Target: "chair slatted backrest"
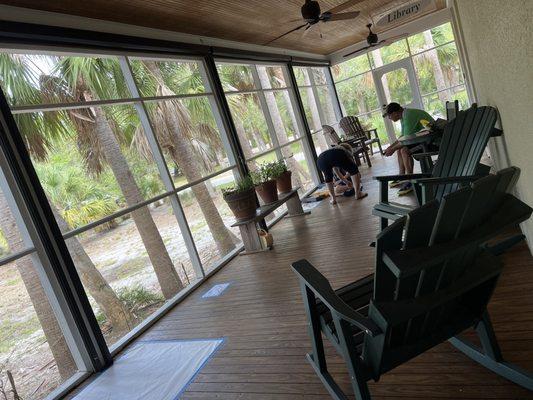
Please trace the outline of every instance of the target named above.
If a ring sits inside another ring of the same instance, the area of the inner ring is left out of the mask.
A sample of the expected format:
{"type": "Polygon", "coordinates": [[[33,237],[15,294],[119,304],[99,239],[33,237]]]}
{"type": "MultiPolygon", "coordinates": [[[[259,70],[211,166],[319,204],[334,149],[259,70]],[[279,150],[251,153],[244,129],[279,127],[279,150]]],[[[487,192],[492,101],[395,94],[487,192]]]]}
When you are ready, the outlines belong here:
{"type": "Polygon", "coordinates": [[[323,133],[326,140],[328,144],[332,146],[340,143],[340,138],[334,128],[328,125],[322,125],[323,133]]]}
{"type": "Polygon", "coordinates": [[[496,175],[490,175],[447,195],[440,201],[434,200],[413,211],[384,230],[378,236],[376,246],[377,257],[373,299],[369,309],[369,316],[384,333],[375,337],[366,337],[363,357],[372,370],[374,378],[420,354],[428,349],[474,325],[486,309],[502,267],[498,259],[483,248],[483,244],[505,229],[525,220],[531,215],[532,209],[508,193],[518,179],[519,169],[512,167],[501,171],[496,175]]]}
{"type": "Polygon", "coordinates": [[[339,123],[340,127],[348,137],[357,138],[361,138],[366,140],[368,139],[367,135],[358,118],[354,116],[346,116],[341,119],[339,123]]]}
{"type": "MultiPolygon", "coordinates": [[[[470,109],[458,112],[456,118],[451,121],[446,125],[441,142],[438,159],[432,171],[433,177],[442,177],[465,176],[474,175],[497,119],[497,112],[494,108],[485,106],[479,107],[472,106],[470,109]]],[[[460,186],[456,183],[440,184],[433,188],[433,198],[440,199],[445,195],[454,191],[460,186]]]]}

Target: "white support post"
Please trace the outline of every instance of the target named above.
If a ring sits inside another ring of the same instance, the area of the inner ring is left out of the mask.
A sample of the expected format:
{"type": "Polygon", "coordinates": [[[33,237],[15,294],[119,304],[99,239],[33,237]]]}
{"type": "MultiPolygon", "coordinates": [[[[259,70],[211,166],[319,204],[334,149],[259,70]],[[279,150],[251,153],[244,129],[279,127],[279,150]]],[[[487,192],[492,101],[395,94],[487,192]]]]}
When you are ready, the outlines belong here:
{"type": "MultiPolygon", "coordinates": [[[[150,120],[144,102],[140,101],[133,104],[138,114],[155,162],[159,171],[162,180],[167,191],[175,190],[175,186],[156,137],[150,120]]],[[[178,195],[176,194],[169,196],[171,205],[190,257],[193,268],[198,279],[204,278],[205,274],[197,249],[178,195]]],[[[119,60],[126,83],[132,95],[136,97],[140,97],[138,89],[134,80],[132,70],[127,57],[121,56],[119,60]]]]}
{"type": "Polygon", "coordinates": [[[328,66],[328,70],[326,74],[327,86],[327,88],[330,94],[332,100],[334,111],[337,120],[338,122],[342,118],[343,114],[341,110],[338,97],[336,93],[335,92],[336,90],[334,84],[335,86],[331,72],[331,70],[328,66]]]}

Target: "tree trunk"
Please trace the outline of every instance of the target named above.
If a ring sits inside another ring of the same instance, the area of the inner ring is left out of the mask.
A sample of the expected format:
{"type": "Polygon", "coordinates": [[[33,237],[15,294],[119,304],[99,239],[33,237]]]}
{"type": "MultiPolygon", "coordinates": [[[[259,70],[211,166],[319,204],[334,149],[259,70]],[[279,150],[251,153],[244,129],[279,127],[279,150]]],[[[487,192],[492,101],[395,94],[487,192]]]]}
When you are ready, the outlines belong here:
{"type": "MultiPolygon", "coordinates": [[[[388,80],[386,75],[382,76],[381,81],[383,88],[385,96],[387,102],[389,102],[393,101],[390,94],[390,88],[389,90],[388,80]]],[[[371,52],[375,65],[376,68],[383,66],[383,61],[381,55],[380,49],[371,52]]]]}
{"type": "MultiPolygon", "coordinates": [[[[143,207],[132,212],[132,216],[154,269],[163,294],[166,299],[170,299],[182,289],[183,285],[174,267],[161,236],[147,207],[143,207]]],[[[110,166],[128,205],[132,206],[144,200],[118,142],[102,109],[94,108],[96,131],[107,161],[110,166]]]]}
{"type": "MultiPolygon", "coordinates": [[[[179,117],[187,115],[186,110],[182,109],[178,113],[175,108],[184,108],[179,101],[170,101],[158,102],[157,106],[166,122],[166,126],[170,129],[175,141],[174,145],[176,150],[170,153],[190,183],[202,178],[198,165],[197,156],[182,127],[187,126],[191,129],[193,128],[190,120],[186,121],[180,121],[179,117]]],[[[218,249],[221,254],[226,255],[236,247],[229,230],[225,225],[204,182],[192,186],[192,190],[203,214],[218,249]]],[[[155,62],[151,61],[143,61],[144,64],[152,74],[160,86],[167,91],[171,91],[166,86],[160,71],[155,62]]]]}
{"type": "MultiPolygon", "coordinates": [[[[277,137],[280,147],[289,141],[287,135],[281,115],[276,101],[274,92],[270,91],[265,91],[264,93],[266,101],[277,137]]],[[[307,180],[309,177],[298,162],[292,156],[290,147],[281,148],[281,151],[288,165],[289,169],[293,171],[296,185],[302,185],[302,180],[307,180]]],[[[269,83],[268,75],[265,68],[257,68],[258,74],[262,87],[268,87],[269,83]]]]}
{"type": "MultiPolygon", "coordinates": [[[[79,272],[81,281],[89,293],[94,299],[111,325],[115,336],[118,336],[131,330],[135,324],[135,317],[124,305],[96,267],[76,237],[74,237],[66,240],[66,244],[73,259],[77,271],[79,272]]],[[[53,204],[51,206],[55,217],[62,232],[66,232],[70,229],[67,223],[59,213],[53,204]]]]}
{"type": "MultiPolygon", "coordinates": [[[[243,151],[245,158],[248,159],[253,156],[253,151],[251,146],[248,140],[242,121],[238,118],[234,118],[235,126],[241,147],[243,151]]],[[[258,167],[254,159],[253,161],[248,162],[248,166],[251,171],[255,171],[258,167]]]]}
{"type": "MultiPolygon", "coordinates": [[[[443,73],[442,68],[439,61],[437,51],[433,49],[426,52],[425,55],[429,60],[432,66],[437,89],[440,91],[446,89],[446,84],[443,73]]],[[[427,30],[423,32],[424,38],[425,43],[428,48],[432,48],[435,46],[431,32],[432,31],[427,30]]],[[[443,92],[438,93],[439,99],[444,103],[447,99],[447,92],[441,91],[443,92]]]]}
{"type": "MultiPolygon", "coordinates": [[[[52,354],[57,365],[60,376],[64,380],[71,376],[77,371],[77,367],[63,335],[62,331],[51,307],[47,296],[43,288],[38,274],[30,257],[26,256],[17,260],[15,263],[24,284],[42,328],[52,354]]],[[[4,194],[0,192],[0,226],[5,236],[10,251],[14,253],[23,250],[25,247],[21,238],[13,215],[11,212],[4,194]]]]}
{"type": "MultiPolygon", "coordinates": [[[[307,93],[307,99],[308,99],[312,122],[311,120],[312,125],[316,131],[320,130],[322,126],[317,104],[318,99],[315,98],[314,93],[312,87],[308,87],[304,89],[307,93]]],[[[319,133],[314,135],[317,140],[319,148],[323,151],[327,150],[329,147],[327,143],[323,133],[319,133]]],[[[304,85],[307,86],[311,85],[310,79],[306,71],[304,74],[304,85]]]]}

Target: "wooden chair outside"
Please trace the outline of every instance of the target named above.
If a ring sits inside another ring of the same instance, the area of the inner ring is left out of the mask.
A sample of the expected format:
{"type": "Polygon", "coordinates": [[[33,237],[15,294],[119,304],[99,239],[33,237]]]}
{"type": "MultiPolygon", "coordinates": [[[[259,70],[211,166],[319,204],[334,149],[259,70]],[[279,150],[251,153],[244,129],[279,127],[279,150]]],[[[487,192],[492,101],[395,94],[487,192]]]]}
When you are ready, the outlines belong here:
{"type": "Polygon", "coordinates": [[[404,175],[378,176],[373,178],[380,182],[380,202],[374,206],[372,214],[381,218],[381,228],[384,229],[388,224],[388,219],[395,220],[411,211],[414,207],[388,201],[389,182],[395,180],[410,180],[413,184],[418,204],[422,205],[433,199],[440,199],[445,195],[456,190],[462,185],[469,183],[490,172],[490,168],[480,163],[481,157],[490,137],[497,119],[497,110],[491,107],[473,107],[467,110],[458,112],[457,117],[445,126],[437,161],[430,173],[423,173],[404,175]]]}
{"type": "Polygon", "coordinates": [[[353,116],[348,116],[341,119],[339,123],[340,126],[348,137],[360,138],[365,145],[369,146],[371,154],[374,154],[373,148],[373,144],[376,143],[379,149],[379,153],[383,155],[383,152],[378,134],[376,129],[372,129],[368,130],[364,128],[357,117],[353,116]]]}
{"type": "Polygon", "coordinates": [[[434,200],[402,217],[377,236],[375,273],[337,290],[333,290],[327,279],[305,259],[291,264],[299,279],[308,321],[312,352],[306,356],[333,398],[337,400],[349,399],[329,373],[325,355],[322,332],[342,356],[348,368],[351,385],[357,400],[372,399],[366,382],[372,379],[377,382],[380,376],[447,340],[466,355],[496,373],[528,389],[533,391],[533,375],[504,361],[493,330],[487,307],[503,266],[497,256],[501,249],[498,245],[490,247],[486,244],[503,231],[528,219],[533,209],[508,193],[517,179],[518,168],[509,168],[495,175],[488,176],[445,196],[441,202],[434,200]],[[459,335],[471,327],[475,328],[481,345],[481,349],[459,335]]]}
{"type": "Polygon", "coordinates": [[[370,160],[367,152],[366,147],[357,141],[352,141],[350,140],[346,141],[342,141],[337,133],[334,128],[328,125],[323,125],[322,127],[323,131],[326,141],[330,146],[334,146],[338,145],[342,143],[347,143],[351,146],[353,155],[357,165],[360,166],[361,164],[360,158],[362,158],[366,161],[369,166],[371,166],[370,160]]]}

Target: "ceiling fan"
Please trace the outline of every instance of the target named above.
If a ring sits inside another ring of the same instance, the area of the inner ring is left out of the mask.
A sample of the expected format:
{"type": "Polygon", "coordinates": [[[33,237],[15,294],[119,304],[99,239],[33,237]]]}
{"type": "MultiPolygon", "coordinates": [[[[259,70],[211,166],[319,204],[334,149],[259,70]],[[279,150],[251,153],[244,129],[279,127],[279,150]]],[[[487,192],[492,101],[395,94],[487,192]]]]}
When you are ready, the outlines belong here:
{"type": "Polygon", "coordinates": [[[409,34],[403,34],[382,40],[380,41],[377,34],[371,31],[372,24],[370,23],[366,25],[369,31],[369,33],[366,39],[368,44],[369,45],[349,53],[342,57],[347,57],[357,53],[361,52],[370,48],[377,47],[383,44],[390,43],[394,41],[407,36],[409,34]]]}
{"type": "MultiPolygon", "coordinates": [[[[342,13],[339,12],[365,0],[350,0],[343,3],[324,12],[321,11],[318,1],[314,0],[306,0],[304,5],[301,8],[301,13],[304,23],[276,37],[265,44],[265,46],[291,33],[299,30],[305,28],[304,34],[308,32],[310,28],[320,22],[326,22],[352,19],[356,18],[360,13],[359,11],[342,13]]],[[[301,21],[298,19],[290,22],[301,21]]]]}

